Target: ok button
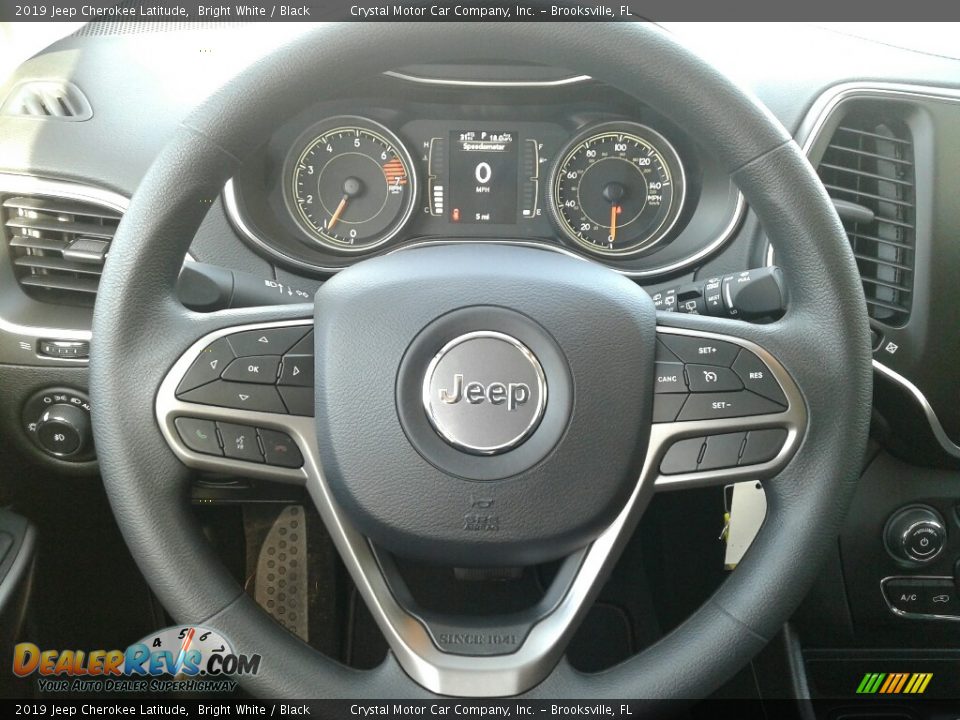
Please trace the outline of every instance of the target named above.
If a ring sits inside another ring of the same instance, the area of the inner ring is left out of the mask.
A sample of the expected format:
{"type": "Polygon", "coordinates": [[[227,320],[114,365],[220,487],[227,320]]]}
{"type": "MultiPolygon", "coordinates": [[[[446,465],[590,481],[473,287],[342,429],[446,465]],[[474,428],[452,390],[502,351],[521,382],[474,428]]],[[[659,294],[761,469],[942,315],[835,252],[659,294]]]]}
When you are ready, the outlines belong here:
{"type": "Polygon", "coordinates": [[[234,359],[220,376],[225,380],[237,382],[265,384],[272,384],[276,382],[280,360],[280,356],[251,356],[234,359]]]}

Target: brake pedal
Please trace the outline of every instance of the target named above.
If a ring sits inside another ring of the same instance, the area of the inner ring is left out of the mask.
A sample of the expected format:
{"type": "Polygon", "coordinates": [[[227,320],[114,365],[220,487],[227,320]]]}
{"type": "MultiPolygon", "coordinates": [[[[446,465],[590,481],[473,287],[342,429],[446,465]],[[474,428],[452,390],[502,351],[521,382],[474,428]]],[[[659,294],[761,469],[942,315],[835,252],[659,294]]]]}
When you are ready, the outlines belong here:
{"type": "Polygon", "coordinates": [[[255,600],[279,623],[306,642],[308,638],[308,590],[307,542],[304,511],[301,505],[291,505],[283,508],[266,536],[259,554],[255,582],[255,600]]]}

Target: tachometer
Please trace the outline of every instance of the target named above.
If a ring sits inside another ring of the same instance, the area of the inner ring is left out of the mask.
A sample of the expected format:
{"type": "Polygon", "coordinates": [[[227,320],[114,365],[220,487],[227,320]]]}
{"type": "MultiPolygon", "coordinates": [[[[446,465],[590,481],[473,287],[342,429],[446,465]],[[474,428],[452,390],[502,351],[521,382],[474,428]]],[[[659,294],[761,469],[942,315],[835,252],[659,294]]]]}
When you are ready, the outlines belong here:
{"type": "Polygon", "coordinates": [[[556,223],[568,238],[593,253],[621,257],[636,254],[651,248],[667,236],[680,216],[685,190],[684,172],[678,155],[672,145],[659,133],[643,125],[624,122],[612,122],[592,127],[575,137],[560,154],[550,181],[550,209],[556,223]]]}
{"type": "Polygon", "coordinates": [[[341,252],[364,252],[380,246],[396,236],[410,217],[416,203],[417,183],[412,159],[398,138],[386,128],[375,122],[361,117],[334,117],[313,126],[299,141],[285,168],[285,196],[294,219],[309,237],[329,249],[341,252]]]}

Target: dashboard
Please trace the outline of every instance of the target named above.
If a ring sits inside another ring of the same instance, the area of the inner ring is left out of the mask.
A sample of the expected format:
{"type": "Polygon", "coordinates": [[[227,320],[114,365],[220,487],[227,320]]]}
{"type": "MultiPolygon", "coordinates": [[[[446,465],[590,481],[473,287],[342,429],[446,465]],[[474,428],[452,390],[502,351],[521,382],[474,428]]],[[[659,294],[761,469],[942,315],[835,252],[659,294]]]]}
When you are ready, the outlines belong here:
{"type": "Polygon", "coordinates": [[[225,188],[225,206],[232,224],[251,245],[293,269],[329,274],[371,255],[425,242],[490,240],[540,244],[596,260],[631,276],[651,276],[688,267],[729,239],[743,217],[744,199],[708,153],[665,117],[609,88],[586,79],[560,86],[525,88],[447,88],[444,93],[399,76],[377,79],[353,98],[318,104],[283,124],[225,188]]]}

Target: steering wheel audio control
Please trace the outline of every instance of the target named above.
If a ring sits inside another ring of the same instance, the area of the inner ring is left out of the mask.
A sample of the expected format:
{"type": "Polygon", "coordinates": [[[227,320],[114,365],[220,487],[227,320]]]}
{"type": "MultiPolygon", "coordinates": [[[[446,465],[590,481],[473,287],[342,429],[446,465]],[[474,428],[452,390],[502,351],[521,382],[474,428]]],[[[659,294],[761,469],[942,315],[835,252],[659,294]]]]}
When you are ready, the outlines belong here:
{"type": "Polygon", "coordinates": [[[36,394],[27,401],[22,412],[23,427],[33,443],[46,454],[59,459],[74,462],[82,462],[94,459],[93,438],[90,419],[90,403],[86,395],[76,390],[61,388],[53,388],[36,394]]]}
{"type": "Polygon", "coordinates": [[[946,544],[947,532],[945,524],[939,513],[931,507],[924,505],[912,505],[899,510],[888,519],[884,534],[884,539],[888,552],[901,563],[914,564],[926,564],[938,557],[946,544]]]}

